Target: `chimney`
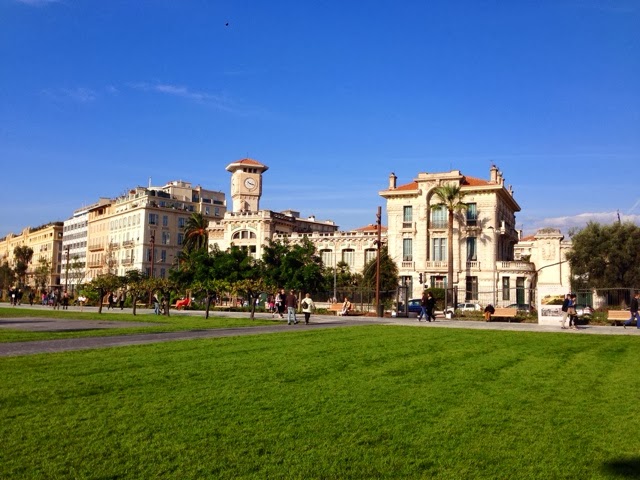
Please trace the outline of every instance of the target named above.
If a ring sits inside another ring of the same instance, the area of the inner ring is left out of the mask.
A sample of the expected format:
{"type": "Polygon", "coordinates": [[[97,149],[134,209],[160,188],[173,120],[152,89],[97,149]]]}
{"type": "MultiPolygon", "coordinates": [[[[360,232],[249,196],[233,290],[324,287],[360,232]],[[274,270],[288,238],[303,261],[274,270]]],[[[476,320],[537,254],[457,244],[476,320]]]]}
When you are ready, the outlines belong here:
{"type": "Polygon", "coordinates": [[[493,163],[490,169],[490,182],[493,183],[498,183],[498,169],[496,165],[494,164],[493,163]]]}
{"type": "Polygon", "coordinates": [[[389,190],[392,190],[396,189],[396,184],[397,178],[393,172],[389,175],[389,190]]]}

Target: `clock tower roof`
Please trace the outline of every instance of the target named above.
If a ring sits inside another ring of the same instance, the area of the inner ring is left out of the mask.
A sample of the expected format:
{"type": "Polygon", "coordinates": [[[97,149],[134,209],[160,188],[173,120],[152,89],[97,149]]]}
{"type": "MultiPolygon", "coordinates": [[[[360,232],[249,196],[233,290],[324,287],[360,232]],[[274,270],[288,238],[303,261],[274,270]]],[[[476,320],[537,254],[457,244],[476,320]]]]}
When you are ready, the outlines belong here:
{"type": "Polygon", "coordinates": [[[239,169],[249,167],[257,169],[261,172],[267,171],[269,167],[253,159],[247,158],[243,158],[245,159],[238,160],[228,165],[226,168],[227,171],[233,172],[239,169]]]}

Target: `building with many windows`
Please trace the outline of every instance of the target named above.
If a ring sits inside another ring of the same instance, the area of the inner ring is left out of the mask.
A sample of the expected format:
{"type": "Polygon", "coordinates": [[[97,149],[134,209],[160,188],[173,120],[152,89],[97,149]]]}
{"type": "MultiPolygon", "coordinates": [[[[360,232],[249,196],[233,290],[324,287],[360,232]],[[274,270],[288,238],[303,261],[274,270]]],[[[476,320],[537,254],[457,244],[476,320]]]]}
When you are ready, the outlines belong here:
{"type": "Polygon", "coordinates": [[[514,247],[520,238],[515,226],[515,214],[521,210],[510,187],[506,187],[502,173],[495,165],[490,168],[488,180],[463,175],[459,170],[441,173],[420,173],[411,182],[398,185],[395,173],[390,175],[388,188],[378,193],[386,200],[388,220],[387,238],[389,253],[399,266],[400,283],[407,286],[410,297],[419,297],[425,287],[446,287],[451,284],[458,291],[457,300],[499,305],[529,302],[534,264],[514,258],[514,247]],[[455,217],[453,236],[453,278],[447,278],[448,266],[448,211],[438,206],[439,202],[434,194],[434,189],[447,183],[460,186],[468,209],[455,217]]]}
{"type": "Polygon", "coordinates": [[[14,248],[20,246],[25,246],[33,249],[33,256],[26,272],[25,285],[30,286],[44,286],[48,288],[60,286],[62,258],[63,222],[52,222],[48,224],[33,228],[29,227],[24,229],[20,234],[9,234],[0,240],[0,262],[5,262],[13,269],[16,265],[16,259],[14,255],[14,248]]]}
{"type": "Polygon", "coordinates": [[[376,228],[372,226],[365,227],[351,231],[338,231],[339,226],[330,220],[319,221],[313,215],[302,219],[298,211],[288,210],[281,212],[260,209],[259,204],[262,191],[263,174],[268,170],[267,166],[255,160],[246,158],[229,164],[226,168],[231,174],[231,193],[233,209],[225,214],[223,219],[211,222],[209,226],[209,245],[225,250],[233,244],[245,249],[256,258],[262,258],[263,246],[272,241],[301,242],[305,237],[313,243],[325,266],[333,267],[339,262],[344,261],[352,272],[361,272],[366,262],[375,256],[376,246],[376,228]]]}

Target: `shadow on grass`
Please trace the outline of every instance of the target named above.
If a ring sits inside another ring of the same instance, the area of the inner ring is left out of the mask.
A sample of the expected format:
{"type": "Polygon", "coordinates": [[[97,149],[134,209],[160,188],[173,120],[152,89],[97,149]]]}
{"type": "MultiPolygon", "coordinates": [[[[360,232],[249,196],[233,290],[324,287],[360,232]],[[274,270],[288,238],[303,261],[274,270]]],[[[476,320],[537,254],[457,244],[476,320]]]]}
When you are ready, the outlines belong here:
{"type": "Polygon", "coordinates": [[[603,465],[603,469],[606,473],[620,478],[635,479],[640,479],[640,458],[622,458],[607,462],[603,465]]]}

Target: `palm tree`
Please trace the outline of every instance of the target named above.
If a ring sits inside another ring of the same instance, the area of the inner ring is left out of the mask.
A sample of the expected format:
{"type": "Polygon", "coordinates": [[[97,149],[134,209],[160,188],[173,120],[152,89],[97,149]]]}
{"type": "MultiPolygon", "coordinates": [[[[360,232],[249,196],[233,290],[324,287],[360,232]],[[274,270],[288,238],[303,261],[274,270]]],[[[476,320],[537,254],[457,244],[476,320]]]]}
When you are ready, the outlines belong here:
{"type": "Polygon", "coordinates": [[[185,237],[183,245],[183,249],[188,251],[206,249],[208,245],[208,234],[207,230],[209,222],[200,212],[195,212],[191,214],[184,227],[185,237]]]}
{"type": "Polygon", "coordinates": [[[447,184],[435,188],[433,193],[439,203],[431,205],[431,209],[438,209],[444,207],[448,212],[448,237],[447,241],[448,253],[447,290],[451,296],[448,298],[453,299],[453,231],[455,214],[466,210],[468,205],[463,201],[465,194],[461,189],[461,185],[447,184]]]}

